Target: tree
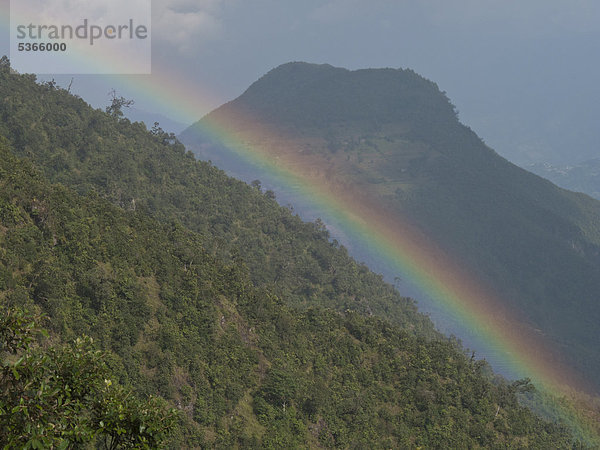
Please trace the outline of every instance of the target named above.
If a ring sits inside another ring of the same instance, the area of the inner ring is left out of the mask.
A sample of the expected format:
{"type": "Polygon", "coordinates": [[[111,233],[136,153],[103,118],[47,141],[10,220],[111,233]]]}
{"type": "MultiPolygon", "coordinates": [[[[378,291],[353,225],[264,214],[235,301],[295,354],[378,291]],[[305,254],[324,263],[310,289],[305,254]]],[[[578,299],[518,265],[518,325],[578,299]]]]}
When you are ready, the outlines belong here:
{"type": "Polygon", "coordinates": [[[64,449],[95,442],[100,448],[157,448],[164,443],[174,426],[177,412],[172,409],[167,409],[164,401],[156,398],[142,401],[134,397],[131,392],[112,381],[111,373],[104,360],[104,354],[93,348],[93,340],[87,337],[79,338],[70,345],[51,346],[45,339],[38,343],[38,336],[47,334],[37,326],[39,318],[14,309],[8,309],[0,314],[0,430],[0,445],[4,448],[55,448],[64,449]]]}
{"type": "Polygon", "coordinates": [[[117,96],[117,92],[113,89],[108,94],[111,98],[111,104],[106,108],[106,112],[115,117],[119,118],[123,117],[123,113],[122,108],[125,107],[130,107],[134,104],[134,100],[128,100],[121,96],[117,96]]]}
{"type": "Polygon", "coordinates": [[[256,179],[256,180],[251,181],[250,185],[254,188],[258,190],[259,191],[261,191],[262,185],[260,180],[256,179]]]}
{"type": "Polygon", "coordinates": [[[159,122],[155,122],[150,132],[153,135],[159,138],[160,142],[165,145],[171,145],[180,144],[175,134],[171,132],[171,134],[163,130],[160,126],[159,122]]]}

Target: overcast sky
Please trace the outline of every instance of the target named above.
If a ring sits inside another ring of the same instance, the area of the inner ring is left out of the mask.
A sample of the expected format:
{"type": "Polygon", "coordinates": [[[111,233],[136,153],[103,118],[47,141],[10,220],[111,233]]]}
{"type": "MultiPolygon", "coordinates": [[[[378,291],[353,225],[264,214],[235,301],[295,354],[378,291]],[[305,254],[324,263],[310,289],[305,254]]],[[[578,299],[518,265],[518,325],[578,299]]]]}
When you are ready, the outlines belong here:
{"type": "MultiPolygon", "coordinates": [[[[533,161],[574,162],[597,156],[600,149],[600,0],[192,0],[154,0],[152,25],[153,67],[170,67],[202,91],[211,93],[202,112],[234,98],[259,77],[277,65],[290,61],[326,63],[352,69],[372,67],[408,67],[436,82],[458,108],[461,120],[475,130],[489,145],[508,158],[520,163],[533,161]]],[[[122,95],[129,96],[126,83],[122,85],[113,77],[76,76],[72,89],[95,106],[106,105],[108,91],[114,87],[122,95]]],[[[173,116],[173,112],[138,97],[136,107],[173,116]]],[[[81,0],[77,3],[98,4],[102,0],[81,0]]],[[[4,55],[8,46],[3,38],[0,49],[4,55]]],[[[55,77],[62,82],[71,77],[55,77]]]]}

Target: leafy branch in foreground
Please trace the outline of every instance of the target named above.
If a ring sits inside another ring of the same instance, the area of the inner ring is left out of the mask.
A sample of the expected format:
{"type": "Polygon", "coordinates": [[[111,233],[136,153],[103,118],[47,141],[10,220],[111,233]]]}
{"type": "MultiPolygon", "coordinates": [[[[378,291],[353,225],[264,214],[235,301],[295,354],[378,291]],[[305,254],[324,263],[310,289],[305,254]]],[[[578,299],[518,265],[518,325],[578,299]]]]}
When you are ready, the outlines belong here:
{"type": "Polygon", "coordinates": [[[177,411],[167,408],[163,399],[154,398],[144,401],[138,399],[129,391],[111,380],[111,372],[104,360],[105,354],[94,349],[93,340],[88,337],[79,338],[69,345],[51,345],[46,338],[39,344],[36,339],[37,335],[46,333],[38,327],[39,318],[14,309],[8,309],[0,313],[0,427],[3,431],[0,436],[0,446],[7,448],[55,448],[64,449],[95,441],[101,448],[155,448],[164,443],[175,425],[177,411]]]}

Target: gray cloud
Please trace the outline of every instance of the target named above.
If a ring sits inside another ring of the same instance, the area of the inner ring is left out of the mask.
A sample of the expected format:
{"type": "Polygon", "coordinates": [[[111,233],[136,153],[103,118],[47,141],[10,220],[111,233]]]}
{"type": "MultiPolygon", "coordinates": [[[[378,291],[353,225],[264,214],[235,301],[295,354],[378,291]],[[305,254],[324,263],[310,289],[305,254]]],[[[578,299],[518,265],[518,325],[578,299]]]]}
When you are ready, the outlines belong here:
{"type": "Polygon", "coordinates": [[[450,3],[446,0],[422,0],[419,4],[427,16],[431,18],[434,23],[455,28],[466,27],[474,27],[479,28],[492,26],[495,30],[505,27],[511,30],[526,34],[533,34],[537,35],[560,31],[587,31],[600,30],[600,2],[593,0],[477,0],[454,0],[450,3]]]}
{"type": "Polygon", "coordinates": [[[223,24],[220,15],[221,7],[225,0],[165,0],[153,3],[153,37],[162,45],[166,44],[176,48],[181,54],[202,48],[221,35],[223,28],[223,24]]]}

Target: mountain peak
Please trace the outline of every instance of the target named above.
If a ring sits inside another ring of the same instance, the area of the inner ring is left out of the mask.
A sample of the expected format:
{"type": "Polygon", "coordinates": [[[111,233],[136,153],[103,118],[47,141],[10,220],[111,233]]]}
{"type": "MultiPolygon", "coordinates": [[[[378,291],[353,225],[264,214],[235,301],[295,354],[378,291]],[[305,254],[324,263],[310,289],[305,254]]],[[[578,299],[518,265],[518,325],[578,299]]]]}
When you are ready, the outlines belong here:
{"type": "Polygon", "coordinates": [[[432,82],[407,69],[393,69],[389,68],[350,70],[325,64],[314,64],[303,62],[291,62],[276,67],[254,83],[238,98],[230,103],[229,107],[241,108],[259,118],[281,126],[318,126],[340,123],[375,123],[382,124],[399,122],[436,121],[456,121],[455,110],[443,92],[432,82]]]}

